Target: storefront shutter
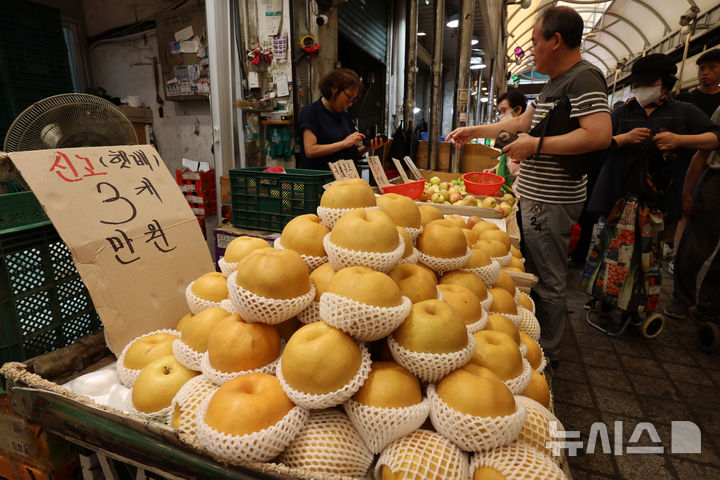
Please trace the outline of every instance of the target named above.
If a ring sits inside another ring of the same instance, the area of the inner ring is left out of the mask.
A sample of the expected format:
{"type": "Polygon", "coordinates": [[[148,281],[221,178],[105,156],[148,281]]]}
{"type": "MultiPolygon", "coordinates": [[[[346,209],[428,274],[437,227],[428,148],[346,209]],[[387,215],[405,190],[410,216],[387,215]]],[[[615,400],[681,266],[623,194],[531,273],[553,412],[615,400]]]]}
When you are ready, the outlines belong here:
{"type": "Polygon", "coordinates": [[[351,0],[338,5],[338,32],[362,49],[384,64],[386,60],[388,23],[388,3],[384,0],[351,0]]]}

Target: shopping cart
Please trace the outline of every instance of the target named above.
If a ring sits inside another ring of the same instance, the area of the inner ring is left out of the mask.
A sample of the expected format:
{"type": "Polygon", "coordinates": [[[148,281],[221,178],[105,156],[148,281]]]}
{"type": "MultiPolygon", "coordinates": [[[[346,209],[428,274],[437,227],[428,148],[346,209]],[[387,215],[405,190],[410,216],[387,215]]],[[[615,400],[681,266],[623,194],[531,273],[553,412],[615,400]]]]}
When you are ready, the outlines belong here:
{"type": "Polygon", "coordinates": [[[589,324],[611,336],[620,336],[630,324],[638,326],[643,337],[652,339],[661,333],[666,321],[663,315],[655,312],[661,287],[661,270],[660,261],[662,257],[663,217],[662,212],[644,203],[635,195],[630,194],[620,199],[613,208],[598,234],[584,271],[580,288],[593,297],[585,306],[587,313],[586,319],[589,324]]]}

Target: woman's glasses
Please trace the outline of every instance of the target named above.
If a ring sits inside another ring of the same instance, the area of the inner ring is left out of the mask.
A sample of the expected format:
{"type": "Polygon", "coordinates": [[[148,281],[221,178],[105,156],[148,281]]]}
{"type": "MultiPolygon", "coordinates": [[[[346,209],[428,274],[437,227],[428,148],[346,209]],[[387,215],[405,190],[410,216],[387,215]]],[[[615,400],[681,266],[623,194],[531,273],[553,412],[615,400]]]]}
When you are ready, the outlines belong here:
{"type": "Polygon", "coordinates": [[[342,90],[342,93],[347,97],[348,101],[350,104],[354,104],[359,98],[358,96],[352,96],[349,94],[344,90],[342,90]]]}

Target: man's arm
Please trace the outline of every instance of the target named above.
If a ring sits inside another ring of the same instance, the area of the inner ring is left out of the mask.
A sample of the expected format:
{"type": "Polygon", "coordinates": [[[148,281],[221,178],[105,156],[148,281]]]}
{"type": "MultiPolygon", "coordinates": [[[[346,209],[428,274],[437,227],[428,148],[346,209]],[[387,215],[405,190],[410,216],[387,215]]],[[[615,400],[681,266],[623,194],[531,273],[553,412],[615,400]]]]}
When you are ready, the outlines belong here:
{"type": "Polygon", "coordinates": [[[659,150],[674,150],[678,148],[710,150],[716,149],[720,146],[720,142],[716,133],[712,132],[708,132],[692,135],[682,135],[669,132],[661,132],[654,135],[653,139],[659,150]]]}
{"type": "Polygon", "coordinates": [[[463,127],[458,128],[449,133],[446,137],[446,141],[451,142],[455,147],[459,147],[474,138],[495,138],[501,130],[513,132],[525,132],[529,130],[531,125],[534,109],[529,107],[520,116],[498,122],[483,125],[463,127]]]}
{"type": "MultiPolygon", "coordinates": [[[[610,116],[607,112],[599,112],[589,115],[578,117],[579,127],[567,134],[545,137],[542,146],[541,153],[560,155],[577,155],[605,149],[609,146],[612,140],[612,127],[610,116]]],[[[524,159],[536,153],[540,138],[520,133],[519,139],[502,149],[510,157],[516,160],[524,159]]]]}
{"type": "Polygon", "coordinates": [[[687,216],[691,214],[693,201],[692,200],[692,192],[699,177],[705,167],[710,151],[706,150],[698,150],[692,158],[692,159],[686,173],[683,189],[682,200],[682,206],[683,214],[687,216]]]}

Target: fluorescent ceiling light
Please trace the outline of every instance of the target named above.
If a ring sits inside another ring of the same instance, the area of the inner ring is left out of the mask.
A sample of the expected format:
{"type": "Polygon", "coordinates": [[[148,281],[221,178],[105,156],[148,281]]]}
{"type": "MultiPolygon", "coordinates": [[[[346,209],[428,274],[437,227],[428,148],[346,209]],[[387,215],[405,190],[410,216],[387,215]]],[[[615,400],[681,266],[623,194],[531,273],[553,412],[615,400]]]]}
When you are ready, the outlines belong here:
{"type": "Polygon", "coordinates": [[[471,64],[469,68],[471,69],[469,70],[479,70],[484,68],[487,66],[484,64],[471,64]]]}
{"type": "Polygon", "coordinates": [[[457,14],[450,16],[446,24],[447,27],[452,28],[458,28],[459,24],[459,17],[457,14]]]}
{"type": "Polygon", "coordinates": [[[489,101],[488,97],[481,97],[479,102],[486,103],[489,101]]]}
{"type": "Polygon", "coordinates": [[[471,41],[471,45],[475,45],[479,43],[479,40],[475,37],[473,37],[471,41]]]}
{"type": "Polygon", "coordinates": [[[422,110],[418,107],[414,107],[413,112],[415,114],[419,113],[422,110]]]}
{"type": "Polygon", "coordinates": [[[417,34],[417,36],[426,36],[426,33],[424,32],[418,31],[417,34]]]}

